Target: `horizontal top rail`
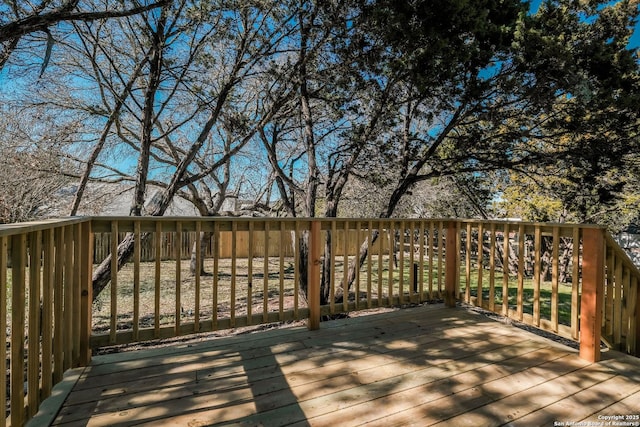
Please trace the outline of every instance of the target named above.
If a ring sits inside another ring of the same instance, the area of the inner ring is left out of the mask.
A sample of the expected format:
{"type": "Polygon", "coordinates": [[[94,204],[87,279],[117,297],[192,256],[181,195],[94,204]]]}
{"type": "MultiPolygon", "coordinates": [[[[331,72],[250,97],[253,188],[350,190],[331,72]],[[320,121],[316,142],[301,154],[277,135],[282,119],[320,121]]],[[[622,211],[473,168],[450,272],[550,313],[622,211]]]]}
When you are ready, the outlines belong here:
{"type": "Polygon", "coordinates": [[[608,249],[614,252],[615,256],[621,260],[625,268],[629,269],[631,274],[636,277],[640,279],[640,270],[633,262],[625,250],[620,247],[620,246],[609,232],[605,232],[605,239],[608,249]]]}
{"type": "Polygon", "coordinates": [[[255,224],[266,223],[305,224],[313,221],[330,222],[336,222],[340,224],[358,222],[365,223],[371,221],[375,223],[380,221],[389,222],[397,221],[412,222],[427,221],[448,223],[453,222],[464,224],[470,223],[474,224],[481,223],[488,225],[502,225],[506,224],[524,226],[526,231],[541,227],[545,230],[550,230],[554,228],[567,229],[578,227],[583,229],[590,228],[604,229],[605,227],[593,224],[544,223],[517,221],[440,218],[381,218],[377,217],[365,218],[327,218],[321,217],[317,218],[263,217],[230,217],[224,216],[214,217],[192,216],[142,216],[138,217],[126,216],[75,216],[77,217],[59,218],[28,222],[5,224],[0,224],[0,236],[11,235],[42,230],[57,226],[71,225],[88,221],[92,221],[92,228],[98,232],[104,229],[109,229],[111,222],[119,222],[119,228],[127,229],[130,224],[132,228],[134,221],[143,224],[170,223],[181,222],[187,227],[189,223],[202,222],[217,222],[222,224],[236,222],[251,222],[255,224]]]}
{"type": "Polygon", "coordinates": [[[57,227],[73,225],[82,223],[92,221],[93,217],[67,217],[69,218],[53,219],[49,219],[45,220],[28,222],[5,224],[0,224],[0,236],[10,236],[46,230],[57,227]]]}
{"type": "Polygon", "coordinates": [[[249,223],[254,223],[254,230],[264,230],[264,223],[277,224],[282,224],[286,228],[293,228],[297,224],[305,224],[304,229],[309,229],[313,218],[266,218],[244,217],[131,217],[91,217],[93,232],[104,232],[111,231],[111,223],[117,223],[119,231],[125,232],[134,230],[134,224],[140,224],[140,232],[152,232],[156,230],[156,224],[161,224],[163,231],[176,231],[175,224],[180,222],[181,226],[181,231],[197,231],[196,223],[202,224],[200,231],[213,231],[213,224],[217,225],[219,231],[231,231],[235,222],[237,231],[245,231],[249,230],[249,223]]]}

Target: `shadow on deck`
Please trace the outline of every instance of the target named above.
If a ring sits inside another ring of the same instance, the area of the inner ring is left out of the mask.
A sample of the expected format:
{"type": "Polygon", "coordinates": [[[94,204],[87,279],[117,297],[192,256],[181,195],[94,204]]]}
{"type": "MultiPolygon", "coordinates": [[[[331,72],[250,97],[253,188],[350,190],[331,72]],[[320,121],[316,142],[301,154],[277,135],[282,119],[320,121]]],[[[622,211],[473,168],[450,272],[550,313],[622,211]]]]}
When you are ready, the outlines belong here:
{"type": "Polygon", "coordinates": [[[576,350],[462,308],[447,309],[438,304],[373,315],[323,322],[319,331],[309,331],[304,327],[291,327],[167,347],[94,357],[90,366],[78,372],[78,378],[52,425],[71,426],[137,425],[180,426],[224,425],[306,426],[397,425],[512,425],[533,426],[590,422],[594,425],[606,425],[606,417],[621,415],[630,417],[621,421],[640,422],[640,360],[612,351],[603,353],[603,362],[590,364],[578,358],[576,350]]]}

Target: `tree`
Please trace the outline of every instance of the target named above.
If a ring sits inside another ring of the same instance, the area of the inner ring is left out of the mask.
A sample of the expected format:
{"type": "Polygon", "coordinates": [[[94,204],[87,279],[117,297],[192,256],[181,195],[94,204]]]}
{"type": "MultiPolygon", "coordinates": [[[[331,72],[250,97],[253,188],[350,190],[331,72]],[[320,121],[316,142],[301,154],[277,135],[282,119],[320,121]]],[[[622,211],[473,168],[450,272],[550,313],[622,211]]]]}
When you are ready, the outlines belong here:
{"type": "MultiPolygon", "coordinates": [[[[235,129],[236,145],[219,157],[200,161],[199,157],[211,139],[213,128],[221,125],[224,117],[231,117],[234,105],[238,102],[237,94],[259,79],[256,70],[264,67],[277,50],[280,42],[287,35],[289,16],[277,7],[263,7],[262,3],[250,4],[245,3],[239,8],[213,10],[209,12],[226,24],[226,30],[219,34],[221,52],[205,57],[210,61],[219,61],[220,72],[211,83],[211,95],[204,99],[203,111],[208,113],[205,121],[200,123],[200,130],[192,142],[185,138],[186,146],[173,145],[169,138],[162,137],[166,147],[160,147],[160,152],[170,153],[176,160],[169,179],[162,183],[163,190],[155,195],[145,209],[146,215],[157,216],[162,215],[175,195],[183,188],[194,185],[227,163],[229,158],[239,152],[290,97],[290,92],[276,80],[261,101],[249,112],[253,122],[235,129]],[[204,166],[200,171],[192,170],[199,165],[204,166]]],[[[110,275],[110,256],[94,271],[93,282],[94,295],[98,295],[108,282],[110,275]]],[[[117,254],[119,267],[129,259],[133,250],[133,237],[129,236],[119,244],[117,254]]],[[[204,63],[205,70],[212,69],[204,63]]],[[[221,30],[213,25],[212,29],[221,30]]],[[[140,151],[141,156],[148,155],[140,151]]]]}
{"type": "Polygon", "coordinates": [[[87,22],[135,15],[169,4],[172,0],[162,0],[145,5],[134,3],[115,10],[111,8],[111,4],[106,4],[104,9],[101,4],[83,3],[79,0],[43,0],[35,4],[27,1],[15,0],[10,0],[0,4],[0,71],[5,66],[11,55],[18,47],[23,38],[34,33],[43,33],[47,35],[47,45],[43,68],[46,67],[54,40],[50,28],[62,22],[82,21],[87,22]]]}
{"type": "MultiPolygon", "coordinates": [[[[408,5],[391,2],[371,2],[372,25],[391,47],[377,63],[407,70],[408,92],[414,94],[401,108],[404,119],[388,132],[386,141],[365,157],[379,160],[384,171],[393,171],[382,180],[393,184],[380,215],[387,218],[393,215],[401,200],[417,183],[437,177],[486,174],[501,171],[524,171],[529,165],[558,166],[568,156],[578,163],[586,161],[592,177],[602,172],[602,149],[594,135],[606,136],[617,132],[631,143],[638,121],[633,117],[636,97],[633,82],[637,82],[637,60],[626,47],[631,24],[637,15],[637,7],[625,1],[610,5],[579,5],[575,2],[547,2],[537,16],[525,16],[520,4],[473,3],[487,9],[468,9],[446,27],[463,28],[462,22],[472,30],[444,34],[439,40],[435,31],[452,11],[465,6],[467,2],[461,1],[442,5],[431,2],[415,2],[408,5]],[[593,80],[602,94],[597,110],[604,112],[619,112],[619,119],[613,114],[583,116],[588,100],[585,83],[593,80]],[[584,137],[574,146],[560,146],[557,139],[568,134],[584,137]],[[439,46],[455,46],[458,56],[440,54],[439,46]],[[577,127],[561,125],[567,116],[581,118],[577,127]],[[406,29],[408,21],[409,37],[397,38],[398,31],[406,29]],[[568,24],[573,38],[560,33],[568,24]],[[424,25],[432,17],[440,17],[435,25],[424,25]],[[419,48],[433,44],[433,50],[419,48]],[[392,23],[388,26],[381,25],[385,19],[392,23]],[[604,70],[613,70],[607,78],[604,70]]],[[[364,260],[367,248],[363,243],[359,259],[351,265],[352,272],[364,260]]],[[[631,145],[619,144],[627,150],[631,145]]]]}
{"type": "Polygon", "coordinates": [[[508,175],[503,197],[505,204],[523,212],[523,216],[535,219],[550,219],[607,224],[617,229],[634,217],[629,208],[637,192],[638,160],[640,117],[640,68],[637,53],[627,49],[627,45],[639,12],[638,1],[620,1],[612,4],[560,2],[545,2],[536,16],[526,21],[518,41],[522,48],[519,60],[531,70],[532,76],[557,96],[546,98],[548,114],[539,128],[538,135],[527,142],[555,161],[551,164],[529,164],[522,172],[527,175],[508,175]],[[550,208],[537,212],[528,210],[511,195],[533,190],[538,192],[550,208]]]}
{"type": "Polygon", "coordinates": [[[67,166],[60,154],[64,145],[65,140],[47,141],[46,124],[53,117],[47,117],[46,113],[40,114],[41,123],[25,122],[19,109],[4,105],[0,109],[0,128],[4,131],[0,132],[0,223],[9,223],[34,220],[39,218],[57,216],[63,207],[60,202],[69,189],[70,180],[56,172],[67,166]]]}

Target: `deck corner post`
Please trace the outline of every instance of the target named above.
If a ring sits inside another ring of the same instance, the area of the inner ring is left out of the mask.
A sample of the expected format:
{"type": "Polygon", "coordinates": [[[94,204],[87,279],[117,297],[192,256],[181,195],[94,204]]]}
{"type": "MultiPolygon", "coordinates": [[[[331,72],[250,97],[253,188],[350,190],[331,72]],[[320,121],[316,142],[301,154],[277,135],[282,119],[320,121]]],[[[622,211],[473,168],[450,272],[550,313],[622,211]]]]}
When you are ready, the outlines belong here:
{"type": "Polygon", "coordinates": [[[94,254],[92,224],[92,220],[87,220],[81,224],[81,229],[80,244],[82,249],[80,263],[81,292],[80,303],[81,307],[80,314],[80,353],[79,362],[80,366],[88,366],[91,360],[91,348],[90,341],[92,326],[92,290],[92,282],[93,256],[94,254]]]}
{"type": "Polygon", "coordinates": [[[586,228],[582,230],[583,236],[582,286],[582,292],[580,304],[580,345],[579,354],[581,358],[592,363],[600,361],[600,351],[603,297],[604,289],[604,255],[605,251],[604,230],[599,228],[586,228]]]}
{"type": "Polygon", "coordinates": [[[455,308],[456,304],[456,286],[458,282],[459,267],[458,264],[458,254],[459,250],[458,245],[457,221],[449,221],[447,227],[446,233],[445,254],[445,306],[449,308],[455,308]]]}
{"type": "Polygon", "coordinates": [[[321,252],[321,223],[317,220],[313,220],[310,227],[309,240],[307,283],[308,283],[307,298],[309,310],[308,330],[317,330],[320,326],[320,280],[321,252]]]}

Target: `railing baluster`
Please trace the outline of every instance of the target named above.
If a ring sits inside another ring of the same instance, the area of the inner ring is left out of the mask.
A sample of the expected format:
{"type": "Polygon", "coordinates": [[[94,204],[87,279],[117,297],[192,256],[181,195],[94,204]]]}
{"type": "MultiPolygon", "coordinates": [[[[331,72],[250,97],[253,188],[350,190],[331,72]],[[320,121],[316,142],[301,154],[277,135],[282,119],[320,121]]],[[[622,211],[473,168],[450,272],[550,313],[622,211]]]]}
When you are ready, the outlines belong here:
{"type": "Polygon", "coordinates": [[[55,230],[55,270],[54,293],[54,329],[53,346],[54,368],[53,383],[61,382],[64,370],[63,361],[64,357],[63,322],[63,309],[64,269],[66,252],[64,248],[65,244],[65,227],[60,227],[55,230]]]}
{"type": "Polygon", "coordinates": [[[342,282],[343,300],[343,311],[348,312],[349,292],[348,274],[349,266],[349,222],[345,219],[343,227],[343,278],[342,282]]]}
{"type": "Polygon", "coordinates": [[[433,288],[434,283],[433,279],[434,265],[434,237],[435,230],[433,221],[429,221],[428,257],[429,259],[428,276],[428,286],[429,300],[435,300],[433,288]]]}
{"type": "MultiPolygon", "coordinates": [[[[64,334],[64,357],[63,366],[65,371],[73,367],[73,334],[68,332],[73,331],[74,323],[73,313],[74,301],[74,283],[75,279],[74,270],[74,239],[73,226],[68,226],[65,232],[65,246],[64,291],[64,329],[67,333],[64,334]]],[[[115,340],[115,330],[114,335],[115,340]]]]}
{"type": "Polygon", "coordinates": [[[517,287],[518,285],[517,294],[517,317],[519,321],[523,321],[524,313],[524,269],[525,247],[525,240],[526,238],[523,224],[520,224],[518,230],[518,268],[517,287]]]}
{"type": "Polygon", "coordinates": [[[502,297],[502,316],[508,316],[509,312],[509,224],[505,222],[503,230],[503,274],[502,297]]]}
{"type": "Polygon", "coordinates": [[[174,336],[179,336],[181,327],[181,316],[182,312],[181,299],[181,267],[182,245],[182,224],[180,221],[176,221],[175,226],[175,235],[173,252],[175,257],[175,295],[174,320],[175,318],[174,327],[174,336]]]}
{"type": "Polygon", "coordinates": [[[405,302],[404,293],[404,251],[405,241],[406,225],[404,221],[400,221],[400,228],[398,234],[399,235],[398,242],[398,259],[398,269],[399,273],[398,278],[398,293],[399,303],[401,304],[405,302]]]}
{"type": "Polygon", "coordinates": [[[372,243],[372,231],[373,224],[372,220],[369,220],[367,226],[367,308],[372,308],[372,254],[373,250],[372,243]]]}
{"type": "Polygon", "coordinates": [[[465,303],[471,303],[471,262],[472,240],[472,227],[470,221],[466,227],[466,244],[465,251],[466,249],[465,264],[465,303]]]}
{"type": "MultiPolygon", "coordinates": [[[[91,360],[91,348],[90,341],[92,326],[93,291],[92,286],[93,260],[94,242],[91,221],[85,221],[78,226],[80,226],[80,245],[81,249],[80,264],[80,305],[81,309],[80,322],[80,366],[88,366],[91,360]]],[[[47,268],[45,267],[45,274],[47,274],[47,268]]],[[[43,343],[45,340],[43,332],[43,343]]],[[[46,317],[43,311],[43,318],[46,317]]],[[[45,363],[43,354],[43,364],[45,363]]],[[[47,253],[45,250],[45,258],[47,253]]],[[[45,286],[45,293],[47,287],[45,286]]]]}
{"type": "Polygon", "coordinates": [[[139,339],[139,329],[140,307],[140,273],[141,251],[141,246],[140,221],[134,221],[134,264],[133,287],[133,322],[132,326],[133,334],[133,339],[138,342],[139,339]]]}
{"type": "Polygon", "coordinates": [[[445,250],[446,250],[444,246],[446,237],[444,230],[444,224],[442,221],[438,221],[438,247],[437,245],[438,255],[438,298],[442,299],[444,295],[442,277],[446,274],[444,268],[445,250]]]}
{"type": "Polygon", "coordinates": [[[212,290],[212,330],[218,330],[218,299],[219,277],[219,265],[220,243],[220,235],[219,224],[216,220],[214,224],[212,251],[213,251],[213,267],[212,290]]]}
{"type": "Polygon", "coordinates": [[[490,226],[490,230],[489,239],[490,239],[489,248],[490,253],[489,256],[489,295],[488,308],[491,312],[495,310],[495,273],[496,267],[495,262],[496,240],[496,224],[492,222],[490,226]]]}
{"type": "Polygon", "coordinates": [[[361,221],[356,221],[355,227],[356,233],[356,243],[354,259],[354,263],[356,267],[355,274],[355,283],[354,281],[355,290],[355,309],[358,310],[360,306],[360,276],[359,251],[360,247],[359,244],[362,240],[361,225],[361,221]]]}
{"type": "Polygon", "coordinates": [[[72,225],[73,231],[73,284],[72,288],[73,292],[72,319],[72,323],[73,327],[71,331],[73,336],[72,343],[72,366],[76,367],[80,366],[81,326],[82,311],[81,290],[82,247],[81,246],[81,223],[72,225]]]}
{"type": "Polygon", "coordinates": [[[424,221],[421,219],[419,229],[419,243],[418,241],[419,249],[419,302],[425,302],[424,287],[424,266],[425,244],[425,232],[424,221]]]}
{"type": "Polygon", "coordinates": [[[461,276],[460,272],[461,258],[461,236],[462,232],[460,223],[456,221],[455,224],[455,245],[456,256],[455,263],[456,267],[455,282],[455,300],[457,301],[461,299],[461,276]]]}
{"type": "Polygon", "coordinates": [[[201,228],[202,222],[198,220],[195,223],[195,239],[193,244],[195,245],[195,267],[194,271],[195,289],[194,326],[194,332],[200,332],[201,293],[201,274],[203,267],[201,240],[203,237],[201,228]]]}
{"type": "Polygon", "coordinates": [[[299,255],[300,239],[300,221],[295,219],[295,225],[293,241],[293,249],[294,257],[293,261],[294,269],[294,282],[293,286],[294,292],[294,319],[300,319],[299,306],[299,285],[300,276],[299,261],[300,253],[299,255]]]}
{"type": "Polygon", "coordinates": [[[285,234],[286,231],[284,221],[279,221],[279,288],[279,320],[284,322],[284,299],[285,289],[284,285],[285,273],[284,264],[285,256],[285,251],[284,246],[286,237],[285,234]]]}
{"type": "MultiPolygon", "coordinates": [[[[444,297],[446,306],[452,308],[456,306],[456,288],[458,284],[459,269],[458,260],[458,254],[459,250],[458,243],[459,240],[458,235],[457,223],[451,220],[447,225],[445,249],[446,264],[445,281],[446,279],[444,297]]],[[[442,250],[440,253],[442,259],[442,250]]]]}
{"type": "MultiPolygon", "coordinates": [[[[44,251],[43,260],[42,293],[42,397],[47,398],[51,393],[52,384],[53,376],[52,378],[53,332],[53,288],[55,269],[55,250],[54,229],[50,228],[43,233],[44,242],[43,247],[44,251]]],[[[6,254],[0,254],[1,259],[6,259],[6,254]]],[[[89,318],[89,329],[91,326],[91,318],[89,318]]],[[[3,267],[0,265],[0,274],[3,267]]],[[[0,298],[3,302],[5,298],[0,298]]],[[[0,327],[0,331],[5,330],[0,327]]],[[[0,372],[4,372],[1,368],[0,372]]]]}
{"type": "Polygon", "coordinates": [[[388,271],[388,304],[391,305],[394,303],[394,277],[395,249],[395,223],[392,219],[389,223],[389,228],[388,232],[389,238],[389,248],[388,271]]]}
{"type": "Polygon", "coordinates": [[[483,268],[484,270],[483,261],[483,253],[484,235],[484,231],[483,224],[479,222],[478,227],[478,232],[477,255],[477,266],[478,270],[477,283],[477,307],[483,307],[483,268]]]}
{"type": "Polygon", "coordinates": [[[637,357],[640,356],[640,327],[637,322],[640,322],[640,293],[638,277],[634,275],[631,280],[630,297],[629,295],[630,305],[630,311],[627,344],[626,352],[629,354],[633,354],[637,357]]]}
{"type": "Polygon", "coordinates": [[[248,240],[248,256],[247,262],[248,266],[247,277],[248,282],[247,285],[247,325],[253,325],[252,319],[253,311],[252,313],[253,299],[253,260],[254,252],[253,254],[254,238],[254,222],[249,220],[248,227],[249,231],[248,240]]]}
{"type": "Polygon", "coordinates": [[[268,280],[269,276],[269,221],[265,221],[264,237],[264,246],[263,281],[263,321],[266,323],[268,320],[268,306],[269,284],[268,280]]]}
{"type": "MultiPolygon", "coordinates": [[[[7,396],[7,386],[6,379],[7,366],[6,359],[7,361],[6,341],[7,321],[5,311],[7,307],[7,272],[8,264],[7,260],[8,252],[8,247],[7,238],[4,236],[0,236],[0,300],[3,305],[2,315],[0,315],[0,333],[4,334],[1,345],[0,350],[0,402],[6,402],[7,396]]],[[[5,427],[6,423],[6,418],[4,410],[0,417],[0,427],[5,427]]]]}
{"type": "Polygon", "coordinates": [[[603,319],[604,325],[604,334],[608,337],[613,336],[613,303],[616,262],[616,255],[613,250],[609,251],[607,247],[608,254],[607,255],[605,302],[603,307],[604,313],[603,319]]]}
{"type": "Polygon", "coordinates": [[[414,287],[416,283],[415,281],[416,279],[414,269],[414,247],[414,231],[415,225],[413,221],[410,221],[409,226],[409,281],[408,288],[409,286],[409,302],[412,303],[414,302],[414,287]]]}
{"type": "Polygon", "coordinates": [[[110,288],[111,304],[110,321],[110,344],[116,344],[117,322],[117,301],[118,279],[118,221],[111,221],[111,283],[110,288]]]}
{"type": "Polygon", "coordinates": [[[558,296],[559,287],[559,228],[554,226],[553,231],[552,261],[552,282],[551,305],[551,316],[552,330],[556,333],[558,330],[559,318],[558,311],[559,295],[558,296]]]}
{"type": "Polygon", "coordinates": [[[378,222],[378,248],[377,271],[377,306],[379,307],[383,305],[383,255],[384,249],[383,242],[384,238],[383,227],[383,223],[380,219],[378,222]]]}
{"type": "Polygon", "coordinates": [[[12,279],[11,347],[11,426],[22,426],[25,420],[24,395],[24,369],[25,315],[26,279],[25,271],[27,264],[27,246],[26,235],[21,233],[12,237],[11,251],[12,279]]]}
{"type": "MultiPolygon", "coordinates": [[[[630,296],[631,284],[631,276],[630,271],[625,264],[623,272],[622,289],[622,297],[620,302],[622,315],[621,323],[620,328],[620,342],[619,349],[624,350],[622,343],[623,337],[627,342],[629,329],[628,325],[629,321],[630,296]]],[[[625,346],[626,348],[626,341],[625,346]]]]}
{"type": "Polygon", "coordinates": [[[154,244],[155,253],[154,266],[155,267],[154,272],[154,338],[160,338],[160,323],[161,309],[160,305],[161,297],[161,274],[162,252],[162,244],[163,240],[162,233],[162,224],[159,220],[157,223],[156,221],[154,244]]]}
{"type": "Polygon", "coordinates": [[[618,349],[621,342],[622,310],[622,299],[623,277],[623,266],[621,258],[617,256],[615,266],[614,290],[613,301],[613,343],[618,349]]]}
{"type": "Polygon", "coordinates": [[[28,301],[28,355],[27,382],[28,418],[33,417],[37,411],[40,401],[39,371],[40,369],[40,318],[41,263],[42,249],[41,243],[42,235],[42,231],[29,233],[29,256],[28,301]]]}
{"type": "Polygon", "coordinates": [[[579,340],[579,293],[580,277],[579,279],[580,269],[579,263],[580,261],[580,231],[579,227],[573,227],[572,232],[573,249],[572,252],[572,285],[571,308],[571,335],[574,340],[579,340]]]}
{"type": "Polygon", "coordinates": [[[317,220],[311,221],[308,242],[308,277],[307,275],[309,312],[308,327],[309,330],[317,330],[320,326],[320,294],[321,242],[321,223],[317,220]]]}
{"type": "Polygon", "coordinates": [[[336,283],[337,279],[336,270],[335,266],[336,266],[335,260],[337,255],[337,240],[338,238],[336,221],[331,221],[331,233],[330,237],[331,243],[330,265],[329,274],[329,285],[330,289],[329,296],[330,313],[333,314],[335,313],[335,303],[336,283]]]}
{"type": "Polygon", "coordinates": [[[236,324],[236,292],[237,264],[237,241],[238,237],[237,230],[237,221],[232,221],[231,242],[231,270],[230,293],[230,299],[229,303],[230,311],[230,325],[233,329],[236,324]]]}
{"type": "Polygon", "coordinates": [[[533,307],[533,322],[535,326],[539,327],[541,314],[540,311],[541,306],[540,299],[541,262],[542,240],[542,232],[541,227],[537,225],[534,232],[534,263],[533,292],[534,296],[533,307]]]}
{"type": "Polygon", "coordinates": [[[342,244],[342,310],[346,312],[349,310],[349,241],[349,221],[345,220],[343,225],[342,236],[343,241],[342,244]]]}

